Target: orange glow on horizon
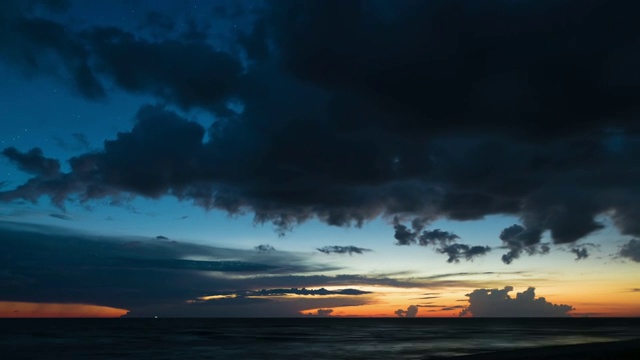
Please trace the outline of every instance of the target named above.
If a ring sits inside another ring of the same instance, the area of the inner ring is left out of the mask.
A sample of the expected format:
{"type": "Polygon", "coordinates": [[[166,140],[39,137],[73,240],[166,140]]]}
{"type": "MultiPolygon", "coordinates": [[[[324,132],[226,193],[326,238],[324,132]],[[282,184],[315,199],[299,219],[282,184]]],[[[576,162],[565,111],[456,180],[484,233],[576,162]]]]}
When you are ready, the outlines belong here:
{"type": "Polygon", "coordinates": [[[0,318],[116,318],[127,314],[128,310],[104,306],[81,304],[40,303],[22,302],[12,302],[0,301],[0,318]]]}

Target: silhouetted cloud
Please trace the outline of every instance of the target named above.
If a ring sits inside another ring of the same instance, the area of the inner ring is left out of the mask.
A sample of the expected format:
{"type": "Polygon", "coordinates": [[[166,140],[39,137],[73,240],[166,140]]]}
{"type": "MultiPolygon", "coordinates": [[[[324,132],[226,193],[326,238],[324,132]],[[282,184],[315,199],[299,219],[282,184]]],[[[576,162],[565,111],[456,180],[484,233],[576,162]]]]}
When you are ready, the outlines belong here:
{"type": "Polygon", "coordinates": [[[502,256],[502,261],[506,264],[510,264],[514,259],[518,259],[523,252],[529,255],[540,254],[546,254],[551,250],[547,244],[539,244],[542,232],[539,230],[529,230],[518,224],[513,225],[504,229],[499,236],[503,242],[506,249],[510,251],[502,256]]]}
{"type": "Polygon", "coordinates": [[[513,291],[513,287],[507,286],[503,289],[477,289],[466,295],[470,305],[461,311],[460,316],[487,317],[554,317],[569,316],[569,312],[575,309],[572,306],[563,304],[559,305],[548,302],[544,297],[535,298],[535,288],[530,287],[522,293],[518,293],[514,299],[509,296],[509,292],[513,291]]]}
{"type": "Polygon", "coordinates": [[[627,244],[622,245],[618,253],[619,256],[621,257],[630,259],[635,262],[640,262],[640,240],[636,239],[631,239],[627,244]]]}
{"type": "Polygon", "coordinates": [[[3,149],[2,154],[17,165],[19,169],[31,174],[47,177],[53,177],[59,174],[60,170],[60,165],[58,160],[44,157],[41,148],[32,148],[29,152],[23,153],[13,147],[3,149]]]}
{"type": "Polygon", "coordinates": [[[427,220],[420,218],[415,218],[411,223],[411,230],[405,225],[400,223],[399,218],[395,216],[394,221],[395,237],[397,241],[395,245],[406,245],[417,244],[421,246],[431,246],[439,253],[448,255],[447,263],[458,263],[461,258],[470,261],[475,257],[483,255],[491,251],[491,248],[487,246],[471,246],[464,244],[453,243],[461,237],[456,234],[438,229],[430,230],[423,230],[427,220]]]}
{"type": "Polygon", "coordinates": [[[589,255],[588,251],[586,247],[581,247],[583,248],[571,248],[570,251],[576,255],[576,259],[574,260],[580,260],[585,259],[589,257],[589,255]]]}
{"type": "Polygon", "coordinates": [[[464,258],[466,260],[471,260],[475,257],[483,255],[491,251],[491,248],[487,246],[471,246],[464,244],[451,244],[438,249],[437,251],[444,254],[448,255],[447,262],[452,263],[456,263],[460,261],[460,258],[464,258]]]}
{"type": "Polygon", "coordinates": [[[356,296],[361,295],[371,294],[371,292],[354,289],[328,290],[324,288],[317,289],[295,288],[284,289],[282,288],[277,288],[273,289],[249,290],[241,290],[221,292],[213,292],[208,295],[242,296],[265,297],[292,295],[317,296],[340,295],[356,296]]]}
{"type": "Polygon", "coordinates": [[[318,251],[327,254],[347,254],[351,255],[355,253],[356,254],[361,254],[372,251],[372,250],[364,248],[353,246],[327,246],[315,249],[318,251]]]}
{"type": "Polygon", "coordinates": [[[168,240],[168,237],[162,236],[163,235],[159,235],[155,237],[158,240],[168,240]]]}
{"type": "Polygon", "coordinates": [[[262,245],[255,246],[254,249],[259,252],[264,253],[272,252],[277,250],[272,246],[268,244],[260,244],[262,245]]]}
{"type": "Polygon", "coordinates": [[[317,312],[317,316],[329,316],[335,311],[332,309],[318,309],[317,312]]]}
{"type": "Polygon", "coordinates": [[[456,234],[438,229],[430,230],[423,230],[428,221],[422,218],[414,218],[411,223],[411,229],[401,223],[398,217],[394,217],[394,222],[395,236],[397,245],[406,245],[417,244],[421,246],[436,245],[445,246],[460,238],[456,234]]]}
{"type": "Polygon", "coordinates": [[[407,309],[408,310],[399,309],[394,312],[398,317],[405,317],[409,318],[416,317],[416,316],[418,312],[418,306],[414,305],[410,305],[407,309]]]}
{"type": "Polygon", "coordinates": [[[547,230],[554,244],[572,244],[602,228],[595,217],[610,213],[616,227],[625,235],[640,236],[639,122],[640,80],[634,65],[640,60],[637,50],[638,2],[563,0],[559,2],[485,0],[480,8],[472,0],[365,4],[356,0],[300,1],[269,1],[261,14],[218,7],[215,16],[244,21],[229,50],[212,44],[214,34],[201,25],[186,22],[188,31],[174,29],[162,16],[149,15],[145,27],[164,30],[151,37],[115,25],[73,24],[65,17],[43,17],[32,6],[63,12],[72,2],[0,2],[3,31],[0,40],[1,59],[31,75],[53,76],[87,99],[104,99],[108,88],[153,97],[167,106],[141,106],[132,129],[114,135],[100,148],[72,157],[70,172],[59,172],[59,160],[45,158],[38,149],[23,152],[9,147],[3,152],[20,168],[35,176],[23,184],[0,193],[1,201],[36,200],[46,194],[60,207],[69,199],[91,200],[128,195],[158,198],[169,195],[207,209],[254,214],[256,222],[272,222],[280,233],[312,218],[336,226],[358,226],[379,216],[420,219],[410,227],[394,222],[396,243],[447,246],[457,239],[456,234],[423,228],[436,219],[473,220],[496,214],[518,216],[522,223],[503,230],[501,237],[508,252],[502,258],[507,264],[524,254],[546,253],[550,247],[539,240],[547,230]],[[185,119],[185,113],[194,108],[204,109],[217,117],[210,128],[185,119]]]}

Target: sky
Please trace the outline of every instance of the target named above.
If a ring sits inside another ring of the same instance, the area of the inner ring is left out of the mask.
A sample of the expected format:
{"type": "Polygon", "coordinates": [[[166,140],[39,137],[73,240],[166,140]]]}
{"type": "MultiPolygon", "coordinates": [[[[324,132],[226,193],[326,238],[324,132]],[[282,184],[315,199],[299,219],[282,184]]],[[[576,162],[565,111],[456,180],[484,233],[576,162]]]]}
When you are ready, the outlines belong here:
{"type": "Polygon", "coordinates": [[[640,67],[640,3],[620,0],[426,0],[422,1],[288,0],[152,0],[88,2],[77,0],[0,0],[0,289],[0,317],[280,317],[313,316],[369,317],[546,316],[640,316],[640,67]]]}

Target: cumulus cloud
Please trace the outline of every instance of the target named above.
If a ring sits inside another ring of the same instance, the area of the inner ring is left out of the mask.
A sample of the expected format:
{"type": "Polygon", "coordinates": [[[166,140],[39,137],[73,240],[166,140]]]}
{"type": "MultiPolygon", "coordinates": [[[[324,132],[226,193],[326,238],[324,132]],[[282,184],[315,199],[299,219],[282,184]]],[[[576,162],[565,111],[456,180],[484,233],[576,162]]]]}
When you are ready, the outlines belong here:
{"type": "Polygon", "coordinates": [[[543,297],[535,298],[535,288],[531,287],[512,298],[508,293],[514,290],[510,285],[502,289],[477,289],[466,295],[470,305],[461,311],[460,316],[487,317],[556,317],[569,316],[569,312],[575,309],[572,306],[563,304],[554,304],[549,302],[543,297]]]}
{"type": "Polygon", "coordinates": [[[540,254],[547,254],[550,250],[549,244],[541,244],[539,243],[542,233],[538,230],[529,230],[518,224],[515,224],[504,229],[499,236],[504,244],[504,248],[509,249],[507,253],[502,256],[502,261],[506,264],[510,264],[514,259],[518,259],[523,252],[529,255],[540,254]]]}
{"type": "MultiPolygon", "coordinates": [[[[500,237],[507,251],[502,260],[508,264],[524,254],[546,253],[549,245],[540,245],[541,235],[548,231],[554,244],[572,244],[602,228],[596,216],[609,213],[621,233],[639,237],[640,192],[638,124],[640,79],[634,65],[638,63],[638,3],[605,1],[511,2],[488,0],[483,2],[438,0],[400,4],[329,0],[268,2],[262,13],[238,12],[233,19],[245,17],[233,51],[212,45],[214,34],[198,27],[186,37],[157,15],[142,26],[160,30],[155,39],[115,26],[68,24],[58,18],[43,18],[20,2],[2,2],[3,35],[0,39],[0,57],[32,74],[56,75],[78,94],[92,100],[108,97],[106,88],[154,97],[168,106],[141,106],[131,130],[116,134],[94,151],[81,153],[70,159],[70,172],[59,171],[60,160],[45,158],[40,150],[5,149],[2,153],[33,178],[0,194],[0,201],[36,200],[47,194],[59,207],[72,198],[82,202],[125,195],[151,197],[173,196],[206,209],[253,213],[257,222],[272,222],[280,233],[312,218],[337,226],[359,225],[381,216],[421,219],[410,226],[394,223],[397,243],[448,246],[458,237],[446,231],[423,229],[435,219],[470,220],[497,214],[518,216],[522,223],[504,230],[500,237]],[[216,123],[206,127],[188,120],[181,111],[202,108],[216,116],[216,123]],[[531,13],[541,15],[529,22],[531,13]]],[[[69,6],[51,6],[41,0],[37,6],[62,10],[69,6]]],[[[217,15],[232,18],[231,12],[223,11],[217,15]]]]}
{"type": "Polygon", "coordinates": [[[356,254],[362,254],[372,251],[371,249],[362,248],[354,246],[327,246],[315,249],[318,251],[327,254],[347,254],[351,255],[355,253],[356,254]]]}
{"type": "Polygon", "coordinates": [[[640,240],[636,239],[631,239],[626,244],[622,245],[618,253],[619,257],[627,258],[635,262],[640,262],[640,240]]]}
{"type": "Polygon", "coordinates": [[[394,312],[398,317],[412,318],[417,316],[418,310],[418,306],[414,305],[410,305],[407,309],[408,310],[399,309],[394,312]]]}

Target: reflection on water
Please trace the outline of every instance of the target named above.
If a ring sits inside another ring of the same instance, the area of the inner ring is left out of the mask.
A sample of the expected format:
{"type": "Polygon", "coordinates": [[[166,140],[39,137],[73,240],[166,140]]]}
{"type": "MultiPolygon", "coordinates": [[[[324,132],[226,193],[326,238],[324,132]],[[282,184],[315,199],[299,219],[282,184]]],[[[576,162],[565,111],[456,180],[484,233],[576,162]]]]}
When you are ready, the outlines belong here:
{"type": "Polygon", "coordinates": [[[453,356],[508,349],[630,339],[640,337],[640,319],[423,319],[373,319],[299,318],[295,319],[64,319],[60,320],[42,319],[0,320],[0,356],[10,354],[10,358],[74,358],[109,359],[114,358],[137,359],[214,359],[223,358],[252,359],[298,359],[303,356],[312,359],[424,359],[433,356],[453,356]]]}

